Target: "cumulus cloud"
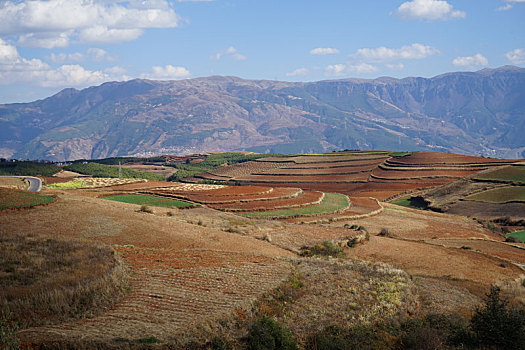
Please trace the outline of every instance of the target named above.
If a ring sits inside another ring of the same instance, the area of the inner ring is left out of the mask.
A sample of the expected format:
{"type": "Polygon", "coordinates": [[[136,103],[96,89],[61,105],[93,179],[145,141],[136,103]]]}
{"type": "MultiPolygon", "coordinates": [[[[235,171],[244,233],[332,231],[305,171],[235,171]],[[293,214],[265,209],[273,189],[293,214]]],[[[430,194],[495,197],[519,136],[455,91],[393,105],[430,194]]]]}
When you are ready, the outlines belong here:
{"type": "Polygon", "coordinates": [[[446,1],[442,0],[412,0],[401,4],[397,10],[393,14],[405,19],[422,19],[431,21],[436,20],[444,20],[458,18],[465,18],[467,13],[454,9],[453,6],[446,1]]]}
{"type": "Polygon", "coordinates": [[[152,72],[147,74],[142,74],[141,77],[147,79],[170,80],[174,80],[187,78],[191,75],[190,71],[185,68],[180,66],[167,65],[163,67],[159,66],[152,66],[152,72]]]}
{"type": "Polygon", "coordinates": [[[386,67],[391,70],[400,70],[404,69],[404,65],[403,63],[400,63],[396,64],[386,64],[386,67]]]}
{"type": "Polygon", "coordinates": [[[247,57],[239,53],[235,47],[231,46],[226,49],[220,51],[214,55],[210,57],[210,59],[215,60],[219,60],[223,58],[224,57],[235,60],[246,60],[247,57]]]}
{"type": "Polygon", "coordinates": [[[315,48],[310,51],[310,54],[315,55],[327,55],[338,54],[339,52],[339,50],[335,48],[315,48]]]}
{"type": "Polygon", "coordinates": [[[106,61],[112,61],[116,59],[106,51],[102,49],[98,48],[88,48],[85,53],[76,52],[72,53],[52,53],[45,58],[48,60],[55,63],[72,62],[79,62],[87,60],[99,62],[106,61]]]}
{"type": "Polygon", "coordinates": [[[170,28],[178,26],[180,18],[174,11],[167,0],[131,0],[127,1],[109,0],[34,0],[30,1],[8,0],[0,2],[0,35],[17,37],[19,45],[49,48],[68,46],[73,40],[83,42],[97,42],[112,43],[133,40],[139,37],[146,28],[170,28]]]}
{"type": "Polygon", "coordinates": [[[296,69],[291,72],[286,73],[286,76],[289,77],[303,76],[308,75],[309,71],[308,69],[304,68],[299,68],[297,69],[296,69]]]}
{"type": "Polygon", "coordinates": [[[506,53],[505,56],[507,60],[514,64],[525,64],[525,49],[519,48],[513,50],[506,53]]]}
{"type": "Polygon", "coordinates": [[[383,46],[376,48],[366,48],[358,49],[356,53],[351,56],[367,61],[377,62],[386,61],[390,61],[402,59],[421,59],[439,53],[439,50],[430,46],[415,43],[409,46],[403,46],[397,49],[388,48],[383,46]]]}
{"type": "MultiPolygon", "coordinates": [[[[0,38],[0,84],[4,85],[8,85],[20,83],[29,83],[44,87],[64,87],[68,86],[83,87],[100,83],[110,80],[122,80],[128,78],[124,76],[117,76],[115,68],[113,71],[95,71],[87,70],[78,64],[68,65],[63,65],[55,68],[44,62],[39,59],[27,59],[20,56],[16,47],[0,38]]],[[[122,69],[118,75],[121,75],[122,69]]]]}
{"type": "Polygon", "coordinates": [[[350,64],[342,64],[328,65],[325,69],[325,76],[343,76],[351,74],[365,74],[377,72],[378,68],[372,65],[365,63],[361,63],[356,65],[350,64]]]}
{"type": "Polygon", "coordinates": [[[472,68],[489,65],[488,64],[488,59],[484,56],[483,55],[478,53],[478,54],[471,56],[465,56],[455,58],[452,62],[454,66],[459,66],[468,68],[472,68]]]}

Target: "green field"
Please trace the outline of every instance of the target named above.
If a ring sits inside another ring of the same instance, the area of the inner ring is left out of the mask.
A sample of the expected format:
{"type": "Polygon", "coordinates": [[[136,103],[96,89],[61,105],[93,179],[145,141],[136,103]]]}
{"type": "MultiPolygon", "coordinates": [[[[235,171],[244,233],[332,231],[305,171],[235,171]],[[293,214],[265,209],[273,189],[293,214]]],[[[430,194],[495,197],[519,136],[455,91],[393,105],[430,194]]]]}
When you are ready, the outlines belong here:
{"type": "Polygon", "coordinates": [[[15,162],[0,162],[0,175],[10,175],[33,176],[51,176],[54,174],[59,172],[61,168],[53,164],[42,163],[30,161],[19,161],[15,162]]]}
{"type": "Polygon", "coordinates": [[[417,209],[424,210],[428,208],[428,205],[422,198],[418,197],[406,197],[392,202],[392,204],[396,204],[397,205],[414,209],[417,209]]]}
{"type": "Polygon", "coordinates": [[[306,207],[285,209],[270,211],[243,213],[239,214],[248,217],[270,218],[271,217],[289,217],[310,215],[317,214],[330,213],[347,207],[349,203],[347,197],[341,194],[335,193],[326,193],[323,201],[319,204],[314,206],[306,207]]]}
{"type": "MultiPolygon", "coordinates": [[[[119,170],[118,166],[100,164],[92,162],[90,163],[75,163],[68,166],[64,167],[64,169],[86,175],[91,175],[94,177],[98,177],[115,178],[119,177],[119,170]]],[[[166,179],[163,176],[149,172],[132,170],[133,169],[122,168],[122,178],[129,178],[144,179],[162,181],[166,179]]]]}
{"type": "Polygon", "coordinates": [[[46,204],[54,201],[55,197],[40,195],[35,193],[16,190],[10,189],[0,188],[0,209],[6,209],[28,207],[46,204]]]}
{"type": "Polygon", "coordinates": [[[476,179],[485,180],[508,181],[518,182],[525,183],[525,166],[521,165],[514,165],[499,169],[476,176],[476,179]]]}
{"type": "Polygon", "coordinates": [[[482,202],[493,203],[521,202],[525,202],[525,186],[510,186],[506,187],[498,188],[486,191],[469,196],[465,198],[466,200],[482,202]]]}
{"type": "Polygon", "coordinates": [[[516,238],[522,242],[524,242],[525,244],[525,230],[521,231],[519,231],[507,234],[507,236],[515,237],[516,238]]]}
{"type": "Polygon", "coordinates": [[[194,205],[194,204],[188,202],[166,198],[148,195],[143,195],[136,194],[132,195],[120,195],[103,197],[104,199],[116,201],[133,204],[154,206],[159,207],[177,208],[189,206],[194,205]]]}

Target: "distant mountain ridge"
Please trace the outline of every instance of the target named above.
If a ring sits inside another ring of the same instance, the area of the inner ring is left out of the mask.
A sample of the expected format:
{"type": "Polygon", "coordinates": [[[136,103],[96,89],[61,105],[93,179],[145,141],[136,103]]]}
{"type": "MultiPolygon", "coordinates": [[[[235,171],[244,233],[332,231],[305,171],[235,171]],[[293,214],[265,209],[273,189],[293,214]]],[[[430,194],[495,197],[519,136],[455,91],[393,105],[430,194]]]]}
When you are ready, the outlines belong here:
{"type": "Polygon", "coordinates": [[[111,82],[81,90],[65,89],[53,96],[35,102],[0,105],[0,157],[64,160],[130,155],[179,154],[232,150],[246,150],[262,152],[300,153],[352,149],[428,150],[447,151],[466,154],[514,158],[525,157],[525,138],[522,134],[525,129],[525,69],[511,66],[471,72],[446,73],[432,78],[393,78],[328,80],[316,82],[290,82],[255,80],[216,76],[175,81],[132,80],[125,82],[111,82]]]}

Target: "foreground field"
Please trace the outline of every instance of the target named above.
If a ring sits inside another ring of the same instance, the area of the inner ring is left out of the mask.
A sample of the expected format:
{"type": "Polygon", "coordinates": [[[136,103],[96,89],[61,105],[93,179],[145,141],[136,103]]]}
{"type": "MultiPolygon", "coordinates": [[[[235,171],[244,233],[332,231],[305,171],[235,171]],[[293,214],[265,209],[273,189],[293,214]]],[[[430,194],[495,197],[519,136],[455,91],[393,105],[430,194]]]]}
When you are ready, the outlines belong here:
{"type": "Polygon", "coordinates": [[[48,204],[54,201],[54,197],[13,189],[0,188],[0,210],[5,209],[9,209],[29,207],[48,204]]]}
{"type": "MultiPolygon", "coordinates": [[[[129,287],[122,299],[114,299],[111,307],[90,305],[91,318],[70,315],[43,326],[28,323],[17,333],[24,344],[37,347],[142,348],[146,342],[159,342],[158,346],[210,348],[212,339],[227,339],[234,348],[246,348],[245,337],[252,322],[261,316],[268,316],[291,328],[302,347],[307,347],[311,335],[324,326],[360,326],[387,318],[398,321],[432,312],[458,312],[469,318],[491,285],[497,284],[515,306],[525,305],[524,264],[525,244],[505,242],[504,235],[488,229],[477,220],[455,215],[418,210],[378,201],[367,196],[350,198],[342,194],[309,190],[302,187],[264,185],[254,186],[230,186],[149,181],[96,188],[76,189],[45,189],[43,195],[58,197],[51,205],[24,210],[1,213],[0,236],[19,237],[31,232],[30,241],[84,242],[88,245],[103,246],[117,257],[128,271],[129,287]],[[315,247],[329,247],[332,253],[314,253],[315,257],[303,257],[305,251],[316,252],[315,247]],[[171,207],[185,199],[200,203],[200,207],[171,207]],[[149,210],[138,210],[139,205],[149,205],[149,210]]],[[[318,167],[324,155],[309,155],[295,159],[295,167],[318,167]]],[[[76,276],[89,276],[90,267],[80,264],[76,276]]],[[[360,158],[385,159],[385,153],[363,154],[360,158]]],[[[339,159],[341,163],[347,163],[353,154],[339,159]]],[[[36,245],[28,243],[24,251],[30,252],[36,245]]],[[[277,163],[271,157],[260,163],[277,163]]],[[[456,162],[472,159],[455,157],[456,162]]]]}

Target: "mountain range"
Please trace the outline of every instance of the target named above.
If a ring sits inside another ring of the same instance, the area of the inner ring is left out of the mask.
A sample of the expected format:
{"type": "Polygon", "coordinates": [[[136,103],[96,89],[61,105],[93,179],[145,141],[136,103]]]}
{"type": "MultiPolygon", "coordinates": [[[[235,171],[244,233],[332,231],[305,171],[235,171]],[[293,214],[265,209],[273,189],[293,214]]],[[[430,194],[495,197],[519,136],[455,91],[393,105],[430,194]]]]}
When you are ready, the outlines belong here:
{"type": "Polygon", "coordinates": [[[507,66],[496,69],[485,69],[475,72],[446,73],[432,78],[406,78],[348,79],[313,82],[293,82],[253,80],[219,76],[172,81],[158,81],[139,79],[122,82],[111,82],[81,90],[65,89],[51,97],[33,102],[0,105],[0,158],[45,159],[58,161],[132,155],[183,154],[235,150],[260,152],[301,153],[351,149],[430,150],[496,157],[525,158],[525,68],[507,66]]]}

